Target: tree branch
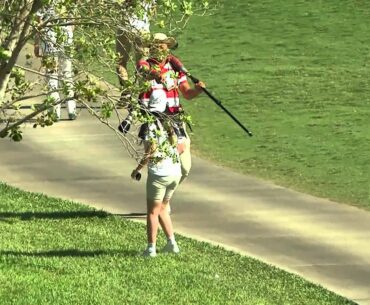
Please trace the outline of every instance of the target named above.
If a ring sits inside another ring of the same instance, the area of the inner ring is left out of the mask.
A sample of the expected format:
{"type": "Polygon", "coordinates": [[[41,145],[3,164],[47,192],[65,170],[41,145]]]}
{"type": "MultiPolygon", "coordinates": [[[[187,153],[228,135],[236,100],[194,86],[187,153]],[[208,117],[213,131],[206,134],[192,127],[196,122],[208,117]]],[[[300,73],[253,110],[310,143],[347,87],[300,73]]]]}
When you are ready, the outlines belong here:
{"type": "Polygon", "coordinates": [[[9,123],[4,129],[0,130],[0,136],[7,133],[10,130],[16,127],[21,125],[27,121],[31,119],[42,112],[47,110],[57,105],[72,99],[74,98],[72,97],[68,98],[62,99],[60,101],[56,102],[51,105],[47,105],[45,104],[41,107],[35,111],[19,120],[13,124],[9,125],[9,123]]]}

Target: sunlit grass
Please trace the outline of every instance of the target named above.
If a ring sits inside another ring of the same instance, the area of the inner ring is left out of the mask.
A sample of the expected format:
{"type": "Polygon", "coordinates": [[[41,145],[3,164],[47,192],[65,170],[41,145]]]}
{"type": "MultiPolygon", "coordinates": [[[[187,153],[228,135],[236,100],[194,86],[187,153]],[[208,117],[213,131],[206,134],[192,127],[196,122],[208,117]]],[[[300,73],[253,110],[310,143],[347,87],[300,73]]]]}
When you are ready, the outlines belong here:
{"type": "MultiPolygon", "coordinates": [[[[370,26],[370,3],[362,1],[285,1],[253,1],[231,0],[223,1],[224,7],[216,15],[208,17],[193,17],[184,33],[178,37],[180,46],[176,53],[194,75],[206,82],[210,91],[255,135],[251,138],[208,98],[204,96],[193,101],[183,101],[184,107],[192,116],[194,121],[193,150],[199,155],[243,173],[254,175],[297,190],[370,209],[370,81],[369,77],[370,53],[370,39],[364,34],[370,26]]],[[[110,81],[117,84],[116,75],[99,71],[110,81]]]]}
{"type": "Polygon", "coordinates": [[[359,1],[265,1],[250,1],[232,0],[224,2],[224,8],[215,16],[193,19],[186,31],[180,38],[180,47],[177,53],[192,73],[206,82],[210,91],[256,135],[251,139],[224,113],[208,98],[204,97],[193,102],[184,102],[186,108],[191,114],[195,123],[193,137],[194,148],[198,154],[241,172],[258,176],[292,188],[338,201],[370,208],[370,95],[369,89],[370,39],[362,33],[370,26],[370,3],[359,1]]]}
{"type": "MultiPolygon", "coordinates": [[[[353,303],[303,279],[253,259],[201,242],[180,236],[177,239],[182,251],[178,256],[160,254],[155,258],[145,258],[140,255],[145,246],[145,224],[130,221],[121,216],[113,215],[71,202],[25,192],[0,184],[0,246],[0,304],[105,304],[267,304],[310,304],[314,305],[329,304],[336,305],[353,303]]],[[[163,246],[165,242],[161,234],[158,247],[163,246]]]]}

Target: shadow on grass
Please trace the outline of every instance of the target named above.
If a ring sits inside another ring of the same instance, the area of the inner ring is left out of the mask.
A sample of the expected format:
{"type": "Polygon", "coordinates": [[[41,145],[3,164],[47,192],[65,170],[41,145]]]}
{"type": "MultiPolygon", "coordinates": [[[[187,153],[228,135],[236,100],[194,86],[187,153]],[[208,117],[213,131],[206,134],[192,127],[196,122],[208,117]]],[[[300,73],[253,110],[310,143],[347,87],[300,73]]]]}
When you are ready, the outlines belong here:
{"type": "Polygon", "coordinates": [[[74,249],[65,249],[63,250],[36,251],[31,252],[21,251],[16,251],[8,250],[0,251],[0,256],[19,256],[34,257],[85,257],[108,256],[135,256],[140,255],[140,251],[126,250],[93,250],[93,251],[74,249]]]}
{"type": "Polygon", "coordinates": [[[123,214],[113,214],[103,211],[68,211],[64,212],[0,212],[0,221],[11,222],[6,218],[20,218],[21,220],[44,219],[59,219],[82,218],[87,218],[94,217],[105,218],[111,215],[121,217],[127,219],[142,218],[146,218],[146,213],[141,213],[135,212],[123,214]]]}
{"type": "Polygon", "coordinates": [[[86,218],[95,217],[104,218],[112,215],[104,211],[69,211],[61,212],[63,211],[57,212],[58,211],[54,212],[0,212],[0,219],[11,218],[20,218],[21,220],[42,219],[59,219],[82,218],[86,218]]]}
{"type": "Polygon", "coordinates": [[[147,214],[145,213],[128,213],[126,214],[113,214],[116,216],[121,217],[127,219],[131,219],[140,218],[138,219],[146,218],[147,214]]]}

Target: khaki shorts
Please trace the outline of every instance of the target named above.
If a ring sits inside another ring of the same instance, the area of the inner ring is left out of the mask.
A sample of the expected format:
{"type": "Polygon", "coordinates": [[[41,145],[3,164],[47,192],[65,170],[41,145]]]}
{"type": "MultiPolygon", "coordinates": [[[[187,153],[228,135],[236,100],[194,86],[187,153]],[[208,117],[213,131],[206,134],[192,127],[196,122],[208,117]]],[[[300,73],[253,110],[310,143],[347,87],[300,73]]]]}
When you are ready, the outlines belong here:
{"type": "Polygon", "coordinates": [[[146,185],[147,201],[169,201],[171,198],[179,183],[181,176],[169,176],[163,177],[148,173],[148,176],[146,185]]]}

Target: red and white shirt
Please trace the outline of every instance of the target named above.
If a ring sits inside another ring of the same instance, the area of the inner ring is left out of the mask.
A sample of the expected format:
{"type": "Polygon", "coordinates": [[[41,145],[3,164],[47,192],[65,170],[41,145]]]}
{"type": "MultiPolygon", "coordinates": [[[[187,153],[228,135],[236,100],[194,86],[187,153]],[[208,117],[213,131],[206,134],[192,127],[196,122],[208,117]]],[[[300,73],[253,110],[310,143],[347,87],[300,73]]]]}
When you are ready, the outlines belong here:
{"type": "Polygon", "coordinates": [[[154,79],[150,81],[150,89],[146,92],[140,94],[139,99],[144,106],[148,107],[150,111],[165,112],[169,114],[174,114],[178,112],[180,107],[179,91],[178,88],[181,84],[187,81],[186,75],[180,71],[175,71],[168,59],[163,65],[156,60],[151,58],[147,60],[140,60],[137,67],[140,72],[140,70],[153,71],[160,71],[164,81],[158,82],[154,79]]]}

